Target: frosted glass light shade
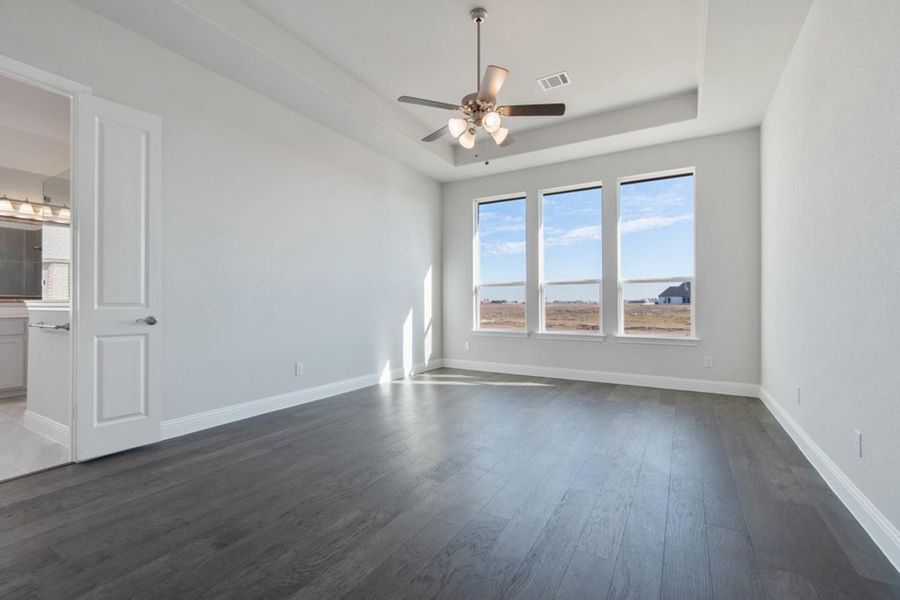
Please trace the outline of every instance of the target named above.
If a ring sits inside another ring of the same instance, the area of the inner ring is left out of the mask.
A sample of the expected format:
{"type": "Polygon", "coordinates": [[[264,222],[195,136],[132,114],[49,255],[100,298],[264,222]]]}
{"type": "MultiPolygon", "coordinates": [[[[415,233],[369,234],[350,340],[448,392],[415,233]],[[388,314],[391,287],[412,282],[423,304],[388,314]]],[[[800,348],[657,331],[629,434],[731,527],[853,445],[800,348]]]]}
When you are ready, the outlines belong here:
{"type": "Polygon", "coordinates": [[[499,127],[496,131],[489,133],[497,145],[501,145],[505,140],[509,134],[509,130],[503,127],[499,127]]]}
{"type": "Polygon", "coordinates": [[[467,149],[474,149],[476,136],[474,129],[469,129],[464,133],[459,136],[459,142],[461,146],[467,149]]]}
{"type": "Polygon", "coordinates": [[[448,129],[450,134],[454,137],[459,137],[462,133],[466,131],[468,127],[468,123],[466,119],[462,118],[450,118],[448,121],[448,129]]]}
{"type": "Polygon", "coordinates": [[[490,111],[483,116],[482,121],[482,126],[487,132],[492,134],[498,130],[501,126],[501,117],[496,111],[490,111]]]}

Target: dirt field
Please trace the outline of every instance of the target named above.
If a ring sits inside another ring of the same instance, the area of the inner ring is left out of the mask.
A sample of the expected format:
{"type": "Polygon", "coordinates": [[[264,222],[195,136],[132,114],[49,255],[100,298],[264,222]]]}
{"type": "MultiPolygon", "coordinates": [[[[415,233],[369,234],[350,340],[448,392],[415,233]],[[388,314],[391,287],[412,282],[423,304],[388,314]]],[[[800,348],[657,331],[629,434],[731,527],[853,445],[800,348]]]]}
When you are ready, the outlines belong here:
{"type": "Polygon", "coordinates": [[[516,304],[503,304],[481,303],[480,308],[480,327],[483,329],[525,329],[526,316],[524,303],[516,304]]]}
{"type": "Polygon", "coordinates": [[[691,305],[651,305],[626,303],[624,306],[625,334],[687,336],[691,334],[691,305]]]}
{"type": "MultiPolygon", "coordinates": [[[[629,334],[685,336],[691,333],[691,305],[651,305],[626,303],[624,307],[625,319],[625,332],[629,334]]],[[[559,331],[590,332],[599,330],[599,304],[590,304],[547,303],[547,331],[559,331]]],[[[525,304],[496,304],[482,303],[480,309],[482,329],[525,329],[525,304]]]]}
{"type": "Polygon", "coordinates": [[[600,316],[600,303],[590,304],[555,303],[547,302],[546,306],[545,325],[546,330],[551,331],[584,332],[599,332],[600,316]]]}

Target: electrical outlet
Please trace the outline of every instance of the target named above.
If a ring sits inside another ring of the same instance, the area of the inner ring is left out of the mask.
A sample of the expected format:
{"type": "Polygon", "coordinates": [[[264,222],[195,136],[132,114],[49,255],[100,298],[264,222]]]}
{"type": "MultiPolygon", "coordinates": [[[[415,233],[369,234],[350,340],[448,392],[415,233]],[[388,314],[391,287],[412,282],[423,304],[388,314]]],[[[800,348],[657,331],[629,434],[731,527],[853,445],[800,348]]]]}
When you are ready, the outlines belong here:
{"type": "Polygon", "coordinates": [[[712,355],[707,355],[705,356],[704,357],[704,368],[712,368],[714,364],[713,357],[712,355]]]}
{"type": "Polygon", "coordinates": [[[467,340],[464,344],[464,349],[465,351],[469,351],[470,347],[470,345],[468,341],[467,340]]]}
{"type": "Polygon", "coordinates": [[[302,376],[304,372],[304,366],[302,362],[298,362],[296,363],[295,364],[295,376],[302,376]]]}
{"type": "Polygon", "coordinates": [[[800,386],[795,386],[795,395],[796,403],[799,405],[801,401],[801,395],[800,386]]]}
{"type": "Polygon", "coordinates": [[[862,435],[859,430],[854,430],[854,443],[857,455],[859,458],[863,458],[862,435]]]}

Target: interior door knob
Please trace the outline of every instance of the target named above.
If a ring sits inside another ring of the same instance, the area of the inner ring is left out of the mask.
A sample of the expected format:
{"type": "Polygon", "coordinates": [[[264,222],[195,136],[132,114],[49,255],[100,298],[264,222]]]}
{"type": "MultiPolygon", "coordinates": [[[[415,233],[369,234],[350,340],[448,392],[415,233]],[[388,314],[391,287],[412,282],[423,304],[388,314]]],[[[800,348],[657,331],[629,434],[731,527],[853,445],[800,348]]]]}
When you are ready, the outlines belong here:
{"type": "Polygon", "coordinates": [[[144,318],[140,319],[137,320],[138,323],[144,323],[151,326],[157,324],[158,320],[155,316],[151,315],[144,318]]]}

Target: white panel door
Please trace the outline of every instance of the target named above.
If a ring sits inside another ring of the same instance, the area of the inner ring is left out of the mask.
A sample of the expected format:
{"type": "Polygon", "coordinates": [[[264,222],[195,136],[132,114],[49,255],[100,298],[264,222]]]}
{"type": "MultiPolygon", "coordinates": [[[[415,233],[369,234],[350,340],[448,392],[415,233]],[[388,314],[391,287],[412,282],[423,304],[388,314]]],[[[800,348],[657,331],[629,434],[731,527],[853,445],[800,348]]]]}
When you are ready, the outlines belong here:
{"type": "Polygon", "coordinates": [[[81,461],[158,441],[161,437],[161,245],[161,119],[155,116],[84,93],[78,97],[74,184],[75,253],[77,264],[73,332],[75,340],[75,459],[81,461]]]}

